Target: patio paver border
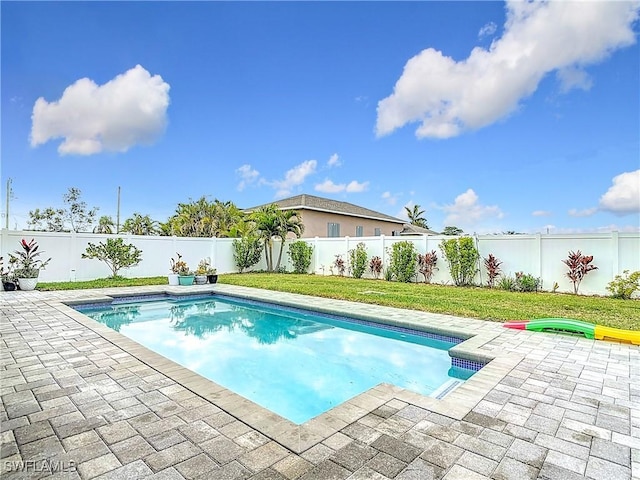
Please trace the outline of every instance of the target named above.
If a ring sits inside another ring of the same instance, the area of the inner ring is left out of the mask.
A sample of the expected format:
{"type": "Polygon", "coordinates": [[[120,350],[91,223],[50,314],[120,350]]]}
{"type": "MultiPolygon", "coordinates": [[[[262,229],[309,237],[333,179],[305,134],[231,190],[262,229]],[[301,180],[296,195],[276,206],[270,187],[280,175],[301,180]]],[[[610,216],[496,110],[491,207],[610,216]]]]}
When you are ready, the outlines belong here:
{"type": "Polygon", "coordinates": [[[134,294],[87,296],[81,300],[70,299],[48,304],[133,355],[139,360],[217,406],[231,415],[296,453],[301,453],[324,441],[347,426],[394,399],[406,402],[461,421],[492,388],[500,382],[523,357],[515,354],[490,355],[479,349],[495,338],[496,334],[490,332],[473,334],[455,327],[444,327],[435,319],[442,316],[416,311],[413,319],[397,319],[398,310],[406,317],[406,310],[377,306],[378,314],[359,311],[352,303],[316,297],[215,284],[200,287],[196,290],[168,286],[146,289],[143,295],[165,295],[186,296],[209,293],[214,297],[216,293],[286,306],[313,310],[386,324],[421,330],[442,335],[466,339],[451,349],[451,355],[486,364],[478,372],[441,399],[426,396],[389,384],[381,384],[352,398],[303,424],[298,425],[153,351],[74,309],[73,305],[111,301],[115,298],[138,296],[134,294]],[[396,314],[388,319],[384,314],[396,314]]]}

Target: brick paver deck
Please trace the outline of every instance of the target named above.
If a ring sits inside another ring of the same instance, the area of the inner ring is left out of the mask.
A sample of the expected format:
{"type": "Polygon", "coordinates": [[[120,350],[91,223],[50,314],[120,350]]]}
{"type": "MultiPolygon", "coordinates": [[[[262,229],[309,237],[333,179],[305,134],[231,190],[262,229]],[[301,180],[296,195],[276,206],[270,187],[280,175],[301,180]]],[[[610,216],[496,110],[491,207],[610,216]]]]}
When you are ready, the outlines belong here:
{"type": "MultiPolygon", "coordinates": [[[[457,348],[462,358],[494,359],[473,378],[440,401],[424,397],[384,384],[301,426],[295,426],[79,314],[61,302],[160,290],[156,287],[60,292],[0,292],[1,335],[0,394],[0,474],[3,478],[136,479],[355,479],[564,479],[640,479],[640,347],[623,344],[589,340],[575,336],[508,330],[497,323],[215,284],[214,291],[371,317],[443,331],[462,332],[472,337],[457,348]]],[[[209,287],[179,287],[193,292],[206,291],[209,287]]]]}

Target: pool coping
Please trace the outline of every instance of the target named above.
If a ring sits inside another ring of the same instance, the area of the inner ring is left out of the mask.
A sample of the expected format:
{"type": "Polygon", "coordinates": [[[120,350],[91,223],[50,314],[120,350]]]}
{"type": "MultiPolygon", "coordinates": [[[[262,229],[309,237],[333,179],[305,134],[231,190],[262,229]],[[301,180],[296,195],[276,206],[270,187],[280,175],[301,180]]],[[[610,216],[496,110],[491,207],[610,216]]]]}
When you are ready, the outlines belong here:
{"type": "MultiPolygon", "coordinates": [[[[484,332],[472,333],[422,320],[383,318],[380,314],[353,312],[353,302],[278,292],[278,298],[273,298],[274,292],[246,287],[214,284],[194,287],[160,286],[142,291],[143,296],[154,295],[188,296],[204,294],[221,294],[298,308],[307,308],[329,314],[340,315],[465,339],[449,350],[450,356],[486,364],[483,368],[441,399],[426,396],[389,384],[382,383],[356,396],[300,425],[296,424],[188,369],[75,310],[72,306],[94,302],[110,302],[113,298],[140,296],[134,293],[85,295],[82,299],[62,299],[46,302],[58,310],[130,354],[142,362],[217,406],[231,415],[296,453],[302,453],[390,401],[396,399],[460,421],[525,357],[512,353],[494,355],[480,349],[486,344],[492,341],[499,333],[484,332]]],[[[391,312],[399,309],[374,305],[377,310],[391,312]]]]}

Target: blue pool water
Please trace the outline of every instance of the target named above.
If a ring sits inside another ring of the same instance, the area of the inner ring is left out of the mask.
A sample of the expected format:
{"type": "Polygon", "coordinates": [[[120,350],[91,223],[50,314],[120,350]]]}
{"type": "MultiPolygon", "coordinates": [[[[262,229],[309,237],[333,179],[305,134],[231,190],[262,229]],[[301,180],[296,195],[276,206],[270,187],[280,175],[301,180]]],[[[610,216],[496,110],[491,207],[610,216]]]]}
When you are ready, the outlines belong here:
{"type": "Polygon", "coordinates": [[[77,310],[119,332],[152,350],[294,422],[300,424],[383,382],[393,384],[421,394],[434,396],[453,387],[473,374],[472,370],[453,367],[447,350],[455,345],[454,339],[438,340],[419,333],[411,334],[405,329],[387,329],[365,322],[262,303],[215,295],[215,299],[209,298],[179,300],[165,299],[98,306],[75,306],[77,310]]]}

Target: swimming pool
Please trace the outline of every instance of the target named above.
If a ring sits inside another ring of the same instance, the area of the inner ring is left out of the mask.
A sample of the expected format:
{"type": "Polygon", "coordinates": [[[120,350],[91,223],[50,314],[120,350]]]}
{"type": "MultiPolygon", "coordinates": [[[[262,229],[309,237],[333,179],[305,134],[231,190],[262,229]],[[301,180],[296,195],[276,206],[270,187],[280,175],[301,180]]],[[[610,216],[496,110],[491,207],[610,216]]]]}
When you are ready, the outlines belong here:
{"type": "Polygon", "coordinates": [[[453,366],[447,351],[459,340],[395,327],[384,327],[365,320],[352,319],[215,294],[201,298],[182,298],[120,299],[108,304],[74,306],[77,310],[162,355],[297,424],[302,423],[381,383],[388,383],[425,395],[437,397],[453,388],[472,375],[475,371],[453,366]]]}

